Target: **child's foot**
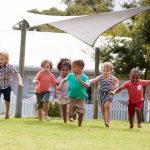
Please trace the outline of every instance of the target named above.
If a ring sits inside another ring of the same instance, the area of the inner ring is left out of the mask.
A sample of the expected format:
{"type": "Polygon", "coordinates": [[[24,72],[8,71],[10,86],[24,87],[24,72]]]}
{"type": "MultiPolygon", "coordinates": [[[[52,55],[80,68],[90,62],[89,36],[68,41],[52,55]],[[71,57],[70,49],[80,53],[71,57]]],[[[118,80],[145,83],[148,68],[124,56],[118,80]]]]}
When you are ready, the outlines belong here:
{"type": "Polygon", "coordinates": [[[70,117],[69,120],[70,122],[74,122],[74,118],[72,117],[70,117]]]}
{"type": "Polygon", "coordinates": [[[142,128],[142,124],[140,123],[138,123],[137,126],[138,128],[142,128]]]}
{"type": "Polygon", "coordinates": [[[9,119],[9,115],[5,115],[5,119],[9,119]]]}
{"type": "Polygon", "coordinates": [[[45,116],[44,120],[45,118],[45,120],[50,121],[52,119],[48,116],[45,116]]]}
{"type": "Polygon", "coordinates": [[[105,123],[105,126],[108,127],[109,127],[109,125],[106,121],[105,123]]]}
{"type": "Polygon", "coordinates": [[[134,127],[134,125],[130,126],[130,129],[133,129],[134,127]]]}

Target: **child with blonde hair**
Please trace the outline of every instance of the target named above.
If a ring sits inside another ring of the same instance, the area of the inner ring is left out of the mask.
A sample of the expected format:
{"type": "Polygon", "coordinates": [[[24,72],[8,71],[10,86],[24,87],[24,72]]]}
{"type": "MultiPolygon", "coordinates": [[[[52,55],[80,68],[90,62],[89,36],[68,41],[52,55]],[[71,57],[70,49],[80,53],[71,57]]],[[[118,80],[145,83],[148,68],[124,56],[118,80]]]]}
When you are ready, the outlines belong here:
{"type": "Polygon", "coordinates": [[[111,114],[111,109],[110,111],[112,103],[112,102],[114,98],[115,97],[111,95],[108,93],[112,90],[116,89],[119,85],[119,81],[116,77],[112,75],[113,67],[112,63],[108,62],[106,62],[101,65],[101,70],[102,74],[94,78],[89,81],[91,84],[94,83],[98,83],[97,92],[97,96],[98,102],[101,108],[102,118],[103,116],[105,126],[108,127],[109,127],[110,120],[111,114]]]}
{"type": "Polygon", "coordinates": [[[9,63],[9,53],[6,51],[1,51],[0,54],[0,97],[2,93],[3,94],[5,102],[6,111],[5,115],[5,119],[9,119],[9,113],[10,105],[11,85],[13,77],[13,73],[14,74],[17,76],[18,84],[22,86],[23,85],[21,76],[20,75],[14,67],[14,66],[9,63]]]}
{"type": "Polygon", "coordinates": [[[34,91],[36,95],[37,102],[37,106],[38,116],[39,120],[42,121],[42,114],[43,110],[45,113],[45,117],[47,121],[51,119],[49,118],[48,113],[48,104],[50,96],[50,89],[51,85],[53,85],[55,89],[56,85],[56,82],[57,84],[55,76],[51,73],[51,70],[53,66],[52,62],[49,60],[46,59],[41,62],[41,70],[38,72],[33,80],[33,83],[37,84],[35,85],[35,89],[34,91]]]}

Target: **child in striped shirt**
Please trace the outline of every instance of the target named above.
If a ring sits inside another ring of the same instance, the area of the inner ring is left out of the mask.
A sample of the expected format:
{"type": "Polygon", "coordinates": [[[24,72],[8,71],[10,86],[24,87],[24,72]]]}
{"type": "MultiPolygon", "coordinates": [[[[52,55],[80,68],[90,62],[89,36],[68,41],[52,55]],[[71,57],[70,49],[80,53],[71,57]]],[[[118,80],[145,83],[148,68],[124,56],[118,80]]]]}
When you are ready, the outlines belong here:
{"type": "Polygon", "coordinates": [[[112,75],[113,67],[113,66],[110,62],[106,62],[102,64],[101,69],[102,74],[94,78],[89,81],[91,83],[98,83],[97,92],[97,96],[98,102],[101,108],[102,118],[103,116],[104,122],[106,127],[109,127],[110,117],[111,115],[110,110],[114,96],[109,94],[110,91],[116,89],[119,85],[119,81],[116,77],[112,75]]]}

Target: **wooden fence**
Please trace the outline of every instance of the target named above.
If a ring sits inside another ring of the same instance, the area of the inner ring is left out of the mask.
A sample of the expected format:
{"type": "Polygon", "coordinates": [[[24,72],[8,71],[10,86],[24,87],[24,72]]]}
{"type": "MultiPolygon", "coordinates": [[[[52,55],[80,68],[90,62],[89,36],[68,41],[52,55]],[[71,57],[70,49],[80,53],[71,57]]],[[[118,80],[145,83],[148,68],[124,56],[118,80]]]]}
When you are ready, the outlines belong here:
{"type": "MultiPolygon", "coordinates": [[[[111,112],[111,119],[114,120],[128,120],[127,107],[128,106],[124,105],[117,101],[114,101],[112,105],[111,112]]],[[[35,109],[36,99],[34,95],[33,97],[29,98],[24,98],[22,101],[22,117],[35,117],[36,111],[35,113],[35,109]]],[[[150,101],[146,100],[145,102],[144,100],[144,107],[143,111],[145,122],[150,122],[150,101]]],[[[12,92],[11,94],[10,111],[10,115],[14,117],[15,116],[16,106],[16,97],[12,92]]],[[[93,104],[85,104],[85,108],[86,110],[84,118],[87,119],[92,119],[93,117],[93,104]]],[[[1,97],[0,100],[0,115],[3,115],[5,111],[5,105],[3,100],[3,97],[1,97]]],[[[98,107],[98,118],[101,119],[102,119],[102,117],[100,109],[98,107]]],[[[135,118],[136,120],[136,117],[135,118]]]]}

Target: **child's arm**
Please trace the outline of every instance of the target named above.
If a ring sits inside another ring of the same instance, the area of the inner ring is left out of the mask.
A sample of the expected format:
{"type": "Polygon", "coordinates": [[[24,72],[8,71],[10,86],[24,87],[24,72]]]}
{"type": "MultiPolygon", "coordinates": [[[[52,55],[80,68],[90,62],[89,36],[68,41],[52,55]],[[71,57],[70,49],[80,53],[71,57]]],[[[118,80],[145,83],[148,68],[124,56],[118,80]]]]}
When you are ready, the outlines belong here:
{"type": "Polygon", "coordinates": [[[88,88],[89,84],[90,83],[85,82],[80,79],[77,80],[86,88],[88,88]]]}
{"type": "Polygon", "coordinates": [[[89,80],[89,83],[92,84],[98,82],[100,77],[98,76],[94,78],[89,80]]]}
{"type": "Polygon", "coordinates": [[[18,84],[22,86],[23,86],[22,78],[20,74],[18,72],[17,75],[18,80],[17,78],[18,81],[18,84]]]}
{"type": "Polygon", "coordinates": [[[113,88],[111,89],[114,90],[119,87],[119,82],[118,77],[117,79],[114,75],[113,78],[113,83],[115,84],[113,88]]]}
{"type": "Polygon", "coordinates": [[[63,79],[61,83],[57,86],[56,87],[57,90],[60,90],[61,88],[67,80],[63,79]]]}
{"type": "Polygon", "coordinates": [[[120,87],[112,91],[110,91],[110,94],[114,95],[118,93],[124,89],[121,85],[120,87]]]}

